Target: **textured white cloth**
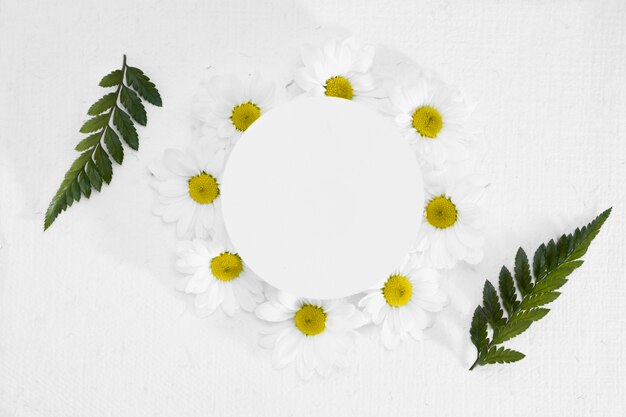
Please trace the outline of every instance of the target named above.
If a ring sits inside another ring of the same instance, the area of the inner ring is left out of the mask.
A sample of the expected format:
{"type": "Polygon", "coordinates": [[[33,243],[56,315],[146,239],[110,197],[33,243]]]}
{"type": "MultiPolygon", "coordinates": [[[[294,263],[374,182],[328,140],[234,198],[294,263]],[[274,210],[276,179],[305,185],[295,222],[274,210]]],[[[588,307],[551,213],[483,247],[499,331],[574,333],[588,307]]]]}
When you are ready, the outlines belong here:
{"type": "Polygon", "coordinates": [[[0,11],[0,416],[300,416],[501,416],[626,416],[625,243],[626,109],[626,5],[623,1],[533,2],[515,0],[506,2],[335,0],[303,1],[85,1],[1,0],[0,11]],[[175,292],[175,230],[150,213],[154,198],[147,167],[167,147],[185,148],[192,136],[192,102],[199,82],[213,73],[246,74],[257,70],[278,82],[280,95],[295,68],[300,46],[340,25],[363,41],[384,45],[379,51],[392,64],[406,55],[458,86],[477,106],[472,121],[487,144],[481,171],[488,180],[488,240],[485,260],[479,266],[448,275],[445,287],[453,304],[441,314],[426,343],[410,342],[386,353],[373,330],[359,342],[356,366],[327,378],[301,382],[292,370],[274,371],[269,352],[257,347],[256,318],[242,314],[198,319],[192,312],[192,299],[175,292]],[[466,329],[485,278],[495,279],[503,262],[510,266],[519,244],[530,250],[542,241],[582,224],[610,205],[616,206],[612,216],[588,253],[585,265],[574,274],[548,316],[509,345],[529,355],[519,364],[466,371],[473,354],[466,329]],[[78,132],[89,105],[104,93],[96,86],[101,76],[120,66],[123,53],[155,81],[163,97],[164,108],[148,107],[148,127],[139,129],[140,152],[127,151],[123,167],[116,167],[111,185],[61,215],[47,233],[42,233],[43,213],[74,156],[72,149],[82,136],[78,132]]]}

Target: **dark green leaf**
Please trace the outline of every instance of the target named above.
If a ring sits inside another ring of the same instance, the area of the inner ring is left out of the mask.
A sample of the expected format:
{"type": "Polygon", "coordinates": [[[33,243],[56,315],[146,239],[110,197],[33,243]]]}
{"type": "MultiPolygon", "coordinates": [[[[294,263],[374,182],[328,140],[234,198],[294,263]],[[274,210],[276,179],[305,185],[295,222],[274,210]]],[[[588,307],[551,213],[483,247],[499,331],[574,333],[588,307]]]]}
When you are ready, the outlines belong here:
{"type": "Polygon", "coordinates": [[[523,299],[520,308],[525,310],[526,309],[537,307],[550,303],[557,299],[561,293],[556,291],[554,292],[549,292],[534,294],[528,296],[523,299]]]}
{"type": "Polygon", "coordinates": [[[104,143],[106,144],[108,151],[110,155],[117,163],[121,165],[123,161],[124,154],[122,145],[119,139],[117,134],[111,129],[107,129],[104,136],[104,143]]]}
{"type": "Polygon", "coordinates": [[[497,345],[509,340],[514,337],[524,332],[532,323],[532,321],[522,321],[519,320],[515,321],[510,321],[495,334],[491,344],[497,345]]]}
{"type": "Polygon", "coordinates": [[[156,106],[162,106],[162,101],[160,95],[156,87],[144,73],[140,69],[133,67],[127,67],[126,74],[126,82],[133,87],[137,92],[141,96],[147,101],[156,106]]]}
{"type": "Polygon", "coordinates": [[[557,259],[557,263],[560,263],[564,261],[568,254],[568,250],[570,239],[571,241],[571,235],[567,235],[563,234],[558,240],[556,244],[557,259]]]}
{"type": "Polygon", "coordinates": [[[75,150],[81,152],[93,147],[94,146],[99,143],[101,137],[101,133],[95,133],[85,138],[79,142],[75,148],[75,150]]]}
{"type": "Polygon", "coordinates": [[[539,283],[535,287],[535,294],[552,292],[558,289],[564,285],[568,280],[565,278],[556,278],[549,281],[545,280],[539,283]]]}
{"type": "Polygon", "coordinates": [[[497,293],[495,289],[491,283],[487,280],[484,285],[483,292],[483,309],[489,323],[495,328],[505,324],[505,321],[503,317],[503,311],[500,305],[500,301],[497,293]]]}
{"type": "Polygon", "coordinates": [[[511,319],[513,321],[536,321],[544,317],[551,309],[541,308],[534,308],[526,310],[520,310],[513,315],[511,319]]]}
{"type": "Polygon", "coordinates": [[[78,171],[82,170],[87,162],[90,158],[91,156],[91,152],[84,152],[73,162],[65,177],[68,178],[68,174],[69,175],[78,171]]]}
{"type": "Polygon", "coordinates": [[[134,67],[127,67],[125,55],[122,69],[111,72],[100,80],[101,87],[118,87],[116,92],[107,93],[89,108],[88,114],[93,117],[84,123],[80,131],[87,134],[97,132],[81,140],[76,148],[81,154],[73,163],[65,175],[46,212],[44,222],[44,230],[50,227],[60,213],[84,196],[89,198],[93,189],[100,191],[103,181],[109,183],[112,179],[112,159],[121,165],[124,157],[123,147],[117,132],[131,148],[138,149],[139,144],[137,132],[130,116],[143,125],[148,121],[144,106],[136,92],[148,101],[158,106],[162,104],[160,95],[155,86],[142,71],[134,67]],[[117,105],[118,97],[120,102],[128,111],[130,115],[126,113],[117,105]],[[130,88],[122,82],[125,75],[130,88]],[[118,132],[113,129],[114,125],[118,132]]]}
{"type": "Polygon", "coordinates": [[[486,282],[483,291],[483,308],[479,306],[475,312],[470,331],[472,341],[478,350],[478,358],[470,369],[474,369],[476,365],[517,361],[525,357],[522,353],[510,350],[498,345],[524,332],[534,322],[544,317],[550,310],[541,306],[551,303],[562,294],[556,290],[562,287],[567,281],[572,272],[584,263],[579,258],[583,256],[589,245],[611,213],[611,209],[607,209],[586,226],[575,230],[571,235],[562,235],[556,243],[553,239],[536,250],[533,261],[534,286],[530,277],[528,260],[524,251],[520,248],[517,253],[515,263],[515,280],[522,296],[520,305],[517,309],[514,303],[517,299],[514,286],[509,271],[503,267],[500,273],[499,286],[502,301],[509,315],[508,320],[504,319],[500,320],[502,313],[499,309],[498,296],[490,282],[486,282]],[[492,340],[488,342],[487,335],[481,336],[480,317],[475,314],[482,309],[493,331],[492,340]],[[487,340],[486,343],[481,344],[481,340],[487,340]]]}
{"type": "Polygon", "coordinates": [[[145,126],[147,122],[147,117],[145,109],[141,101],[135,92],[129,88],[124,86],[121,91],[120,100],[127,110],[130,115],[141,125],[145,126]]]}
{"type": "Polygon", "coordinates": [[[99,84],[102,87],[109,87],[118,86],[122,81],[122,71],[120,70],[115,70],[110,73],[102,78],[99,84]]]}
{"type": "Polygon", "coordinates": [[[94,155],[94,162],[99,174],[106,183],[109,184],[112,178],[112,165],[111,161],[106,153],[103,149],[102,146],[98,146],[95,150],[94,155]]]}
{"type": "Polygon", "coordinates": [[[524,250],[520,247],[517,252],[515,259],[515,265],[514,270],[515,276],[515,280],[522,296],[523,297],[531,292],[533,287],[532,278],[530,274],[530,268],[528,259],[526,254],[524,250]]]}
{"type": "Polygon", "coordinates": [[[79,185],[81,190],[83,194],[86,198],[89,198],[91,194],[91,184],[84,171],[80,171],[78,178],[79,185]]]}
{"type": "Polygon", "coordinates": [[[116,103],[117,96],[115,92],[107,94],[101,98],[90,107],[88,111],[88,115],[94,116],[102,113],[112,108],[116,103]]]}
{"type": "Polygon", "coordinates": [[[524,358],[526,356],[522,353],[511,349],[507,349],[503,347],[495,348],[497,347],[491,347],[485,354],[481,359],[482,364],[509,363],[518,361],[524,358]]]}
{"type": "Polygon", "coordinates": [[[547,274],[545,279],[539,283],[536,284],[535,289],[533,293],[551,292],[561,287],[567,282],[567,278],[572,272],[583,264],[583,261],[574,261],[562,264],[557,268],[547,274]]]}
{"type": "Polygon", "coordinates": [[[502,303],[509,316],[516,311],[519,306],[519,301],[517,300],[517,296],[512,276],[510,272],[504,265],[501,269],[499,277],[499,288],[500,294],[502,298],[502,303]]]}
{"type": "Polygon", "coordinates": [[[533,273],[535,280],[539,280],[545,272],[545,264],[546,262],[545,257],[546,247],[544,243],[537,248],[535,252],[533,260],[533,273]]]}
{"type": "Polygon", "coordinates": [[[489,344],[487,329],[487,319],[482,308],[479,306],[476,307],[472,320],[470,331],[471,339],[473,343],[479,351],[485,346],[489,344]]]}
{"type": "Polygon", "coordinates": [[[138,142],[138,136],[135,128],[130,117],[125,112],[118,108],[116,108],[113,118],[113,122],[115,126],[124,140],[132,149],[137,150],[139,145],[138,142]]]}
{"type": "Polygon", "coordinates": [[[108,124],[109,116],[106,114],[102,114],[86,121],[83,125],[80,130],[81,133],[90,133],[101,129],[108,124]]]}
{"type": "Polygon", "coordinates": [[[52,200],[46,212],[44,220],[44,230],[47,230],[54,221],[60,212],[64,210],[65,206],[64,207],[61,197],[55,196],[52,200]]]}
{"type": "MultiPolygon", "coordinates": [[[[73,195],[71,191],[72,190],[68,188],[65,192],[64,196],[66,205],[70,207],[73,203],[74,199],[73,200],[73,195]]],[[[71,188],[71,185],[70,186],[71,188]]]]}
{"type": "Polygon", "coordinates": [[[585,229],[585,233],[581,233],[577,247],[573,251],[567,260],[569,261],[576,260],[582,257],[587,251],[590,244],[598,234],[602,226],[611,214],[612,208],[609,208],[596,217],[591,223],[589,223],[585,229]]]}
{"type": "MultiPolygon", "coordinates": [[[[550,240],[546,246],[546,270],[549,271],[555,268],[557,264],[557,252],[556,245],[554,240],[550,240]]],[[[537,277],[538,282],[541,277],[537,277]]],[[[543,275],[541,278],[542,280],[544,277],[543,275]]]]}
{"type": "Polygon", "coordinates": [[[73,180],[70,188],[72,196],[74,200],[79,201],[81,197],[81,192],[79,184],[77,179],[73,180]]]}
{"type": "Polygon", "coordinates": [[[94,163],[90,160],[86,165],[85,172],[89,180],[92,185],[97,191],[101,190],[102,183],[102,179],[96,168],[94,163]]]}

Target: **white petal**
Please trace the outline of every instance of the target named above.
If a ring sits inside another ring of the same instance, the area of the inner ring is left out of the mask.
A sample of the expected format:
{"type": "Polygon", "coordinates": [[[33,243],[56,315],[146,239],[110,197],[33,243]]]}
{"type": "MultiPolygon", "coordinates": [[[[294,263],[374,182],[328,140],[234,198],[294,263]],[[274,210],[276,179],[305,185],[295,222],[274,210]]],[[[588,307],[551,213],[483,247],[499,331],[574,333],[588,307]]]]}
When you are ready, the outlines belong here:
{"type": "Polygon", "coordinates": [[[191,233],[191,227],[193,223],[195,214],[195,207],[191,206],[190,202],[185,209],[181,211],[180,216],[177,223],[177,234],[179,238],[190,237],[191,233]]]}
{"type": "Polygon", "coordinates": [[[394,119],[395,122],[398,126],[407,128],[411,126],[412,122],[412,118],[409,114],[403,113],[399,113],[401,114],[396,115],[394,119]]]}
{"type": "Polygon", "coordinates": [[[424,310],[432,312],[436,312],[441,311],[447,302],[447,298],[442,291],[439,291],[434,294],[429,296],[420,296],[416,297],[415,303],[424,310]]]}
{"type": "Polygon", "coordinates": [[[388,349],[394,349],[398,345],[400,341],[400,337],[396,334],[392,324],[393,319],[391,314],[383,322],[381,328],[381,339],[384,346],[388,349]]]}
{"type": "Polygon", "coordinates": [[[207,291],[203,293],[197,295],[195,301],[195,305],[198,315],[203,316],[207,316],[213,313],[222,301],[223,296],[219,290],[218,286],[211,286],[211,291],[207,291]]]}
{"type": "Polygon", "coordinates": [[[208,290],[210,286],[212,277],[207,269],[200,269],[193,274],[187,284],[185,291],[189,293],[199,294],[208,290]]]}
{"type": "Polygon", "coordinates": [[[290,329],[283,332],[280,338],[278,339],[274,348],[273,357],[273,363],[276,368],[281,368],[293,362],[301,351],[304,341],[304,337],[295,329],[290,329]]]}
{"type": "Polygon", "coordinates": [[[169,170],[177,175],[188,178],[198,174],[198,172],[194,165],[194,162],[190,156],[183,152],[176,149],[166,149],[164,152],[164,164],[169,170]]]}
{"type": "Polygon", "coordinates": [[[227,316],[232,317],[234,313],[239,307],[239,305],[233,291],[233,286],[226,282],[217,284],[221,284],[224,297],[221,303],[221,307],[224,312],[227,316]]]}
{"type": "Polygon", "coordinates": [[[188,195],[188,185],[186,181],[182,178],[179,177],[176,179],[169,180],[158,183],[157,187],[157,191],[162,195],[168,197],[178,197],[188,195]]]}
{"type": "Polygon", "coordinates": [[[370,74],[358,74],[350,77],[350,81],[355,92],[361,94],[371,92],[376,86],[375,78],[370,74]]]}
{"type": "Polygon", "coordinates": [[[220,123],[218,127],[217,134],[220,138],[229,138],[237,134],[238,133],[230,118],[225,120],[224,120],[220,123]]]}
{"type": "Polygon", "coordinates": [[[356,309],[354,305],[347,303],[342,303],[334,309],[333,308],[332,314],[328,314],[326,324],[328,328],[333,331],[348,331],[356,329],[366,324],[367,320],[364,314],[360,311],[356,309]]]}
{"type": "Polygon", "coordinates": [[[277,291],[275,295],[277,301],[281,304],[286,308],[292,311],[297,311],[302,304],[299,298],[292,295],[284,291],[277,291]]]}
{"type": "Polygon", "coordinates": [[[182,203],[177,203],[165,205],[161,204],[154,207],[154,213],[162,217],[164,222],[169,223],[175,221],[180,217],[185,208],[185,202],[180,202],[182,203]]]}
{"type": "Polygon", "coordinates": [[[250,312],[254,311],[257,303],[255,297],[247,289],[243,284],[237,281],[245,278],[239,277],[232,282],[231,286],[235,297],[240,307],[244,310],[250,312]]]}
{"type": "Polygon", "coordinates": [[[293,319],[293,311],[288,310],[281,305],[273,301],[268,301],[257,306],[255,310],[255,314],[261,319],[266,321],[275,322],[279,322],[293,319]]]}
{"type": "Polygon", "coordinates": [[[406,328],[407,333],[411,328],[423,329],[429,326],[431,321],[429,317],[422,308],[417,305],[413,303],[413,304],[409,309],[411,315],[413,319],[412,325],[406,328]]]}
{"type": "Polygon", "coordinates": [[[302,46],[300,55],[304,65],[311,68],[316,64],[314,63],[321,61],[322,57],[321,51],[317,48],[311,45],[307,45],[302,46]]]}
{"type": "Polygon", "coordinates": [[[310,365],[307,346],[312,341],[308,338],[303,336],[301,338],[301,342],[299,346],[297,354],[295,358],[296,369],[298,373],[302,379],[307,380],[311,378],[314,373],[314,369],[310,365]]]}
{"type": "Polygon", "coordinates": [[[294,80],[298,86],[304,91],[308,91],[316,87],[321,85],[319,80],[315,79],[311,74],[306,68],[301,68],[295,71],[294,80]]]}

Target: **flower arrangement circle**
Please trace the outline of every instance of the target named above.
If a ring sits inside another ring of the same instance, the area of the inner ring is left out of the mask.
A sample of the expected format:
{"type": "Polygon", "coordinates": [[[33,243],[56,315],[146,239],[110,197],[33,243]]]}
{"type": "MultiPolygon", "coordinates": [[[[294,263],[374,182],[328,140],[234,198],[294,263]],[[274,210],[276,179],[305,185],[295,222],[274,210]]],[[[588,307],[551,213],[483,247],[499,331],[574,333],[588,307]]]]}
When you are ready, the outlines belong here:
{"type": "Polygon", "coordinates": [[[279,368],[292,364],[302,378],[310,378],[315,374],[326,375],[335,368],[344,368],[350,364],[356,335],[368,328],[378,328],[383,345],[390,350],[408,339],[421,339],[448,301],[440,285],[440,270],[453,268],[460,263],[478,264],[482,257],[482,202],[485,186],[473,176],[459,176],[458,164],[470,164],[474,140],[465,125],[473,109],[455,89],[422,70],[401,81],[379,72],[374,62],[375,47],[358,45],[354,37],[342,40],[332,40],[318,46],[306,45],[301,50],[301,67],[296,70],[293,77],[300,96],[324,97],[328,100],[359,101],[387,117],[413,150],[426,179],[422,223],[411,250],[406,253],[404,262],[380,278],[379,284],[351,297],[328,300],[306,298],[274,288],[254,273],[230,240],[222,218],[222,176],[230,153],[244,133],[277,103],[274,84],[255,74],[242,80],[232,76],[214,76],[208,84],[206,94],[200,98],[198,117],[200,138],[185,150],[166,150],[162,161],[151,166],[158,198],[154,212],[166,222],[175,224],[180,243],[177,254],[176,268],[182,277],[182,291],[195,295],[196,311],[203,317],[220,309],[230,317],[239,309],[252,313],[262,322],[260,345],[273,351],[272,362],[279,368]]]}

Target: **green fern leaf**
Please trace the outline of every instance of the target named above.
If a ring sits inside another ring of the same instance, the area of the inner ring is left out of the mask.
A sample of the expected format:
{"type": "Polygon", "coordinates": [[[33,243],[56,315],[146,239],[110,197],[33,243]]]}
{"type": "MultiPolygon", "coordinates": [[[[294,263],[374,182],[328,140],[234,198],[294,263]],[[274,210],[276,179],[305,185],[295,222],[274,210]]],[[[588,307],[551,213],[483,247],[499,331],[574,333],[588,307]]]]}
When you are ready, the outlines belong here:
{"type": "Polygon", "coordinates": [[[536,285],[534,292],[539,294],[543,293],[547,293],[555,291],[563,286],[568,281],[567,278],[560,277],[562,278],[556,278],[548,280],[544,280],[536,285]]]}
{"type": "Polygon", "coordinates": [[[532,292],[534,293],[530,294],[522,300],[520,308],[524,310],[541,306],[545,305],[554,301],[562,294],[560,292],[556,292],[538,293],[532,292]]]}
{"type": "Polygon", "coordinates": [[[98,191],[100,191],[102,186],[102,178],[96,168],[95,164],[91,160],[86,164],[85,171],[88,178],[93,187],[98,191]]]}
{"type": "Polygon", "coordinates": [[[102,129],[108,124],[109,120],[109,115],[103,114],[94,117],[85,122],[80,129],[80,133],[89,133],[97,131],[102,129]]]}
{"type": "Polygon", "coordinates": [[[92,116],[98,115],[108,110],[113,107],[116,103],[117,99],[117,94],[114,92],[107,94],[101,98],[90,107],[87,113],[89,115],[94,115],[92,116]]]}
{"type": "Polygon", "coordinates": [[[80,171],[78,175],[78,181],[81,191],[86,198],[89,198],[91,194],[91,184],[84,171],[80,171]]]}
{"type": "Polygon", "coordinates": [[[609,208],[602,213],[592,222],[580,231],[580,236],[576,245],[568,256],[566,260],[571,261],[579,259],[586,254],[590,244],[599,232],[602,226],[611,214],[612,208],[609,208]]]}
{"type": "Polygon", "coordinates": [[[509,316],[515,312],[519,308],[520,303],[517,299],[517,295],[513,278],[510,272],[507,268],[503,266],[500,273],[499,278],[499,290],[502,297],[502,303],[506,311],[509,316]]]}
{"type": "Polygon", "coordinates": [[[127,87],[123,87],[121,92],[120,101],[128,111],[129,115],[136,121],[141,125],[145,126],[147,122],[147,117],[146,112],[141,100],[135,92],[131,89],[127,87]]]}
{"type": "Polygon", "coordinates": [[[115,70],[110,73],[101,79],[99,86],[104,87],[115,87],[122,83],[123,70],[115,70]]]}
{"type": "Polygon", "coordinates": [[[141,97],[142,97],[147,101],[156,106],[162,106],[162,101],[160,95],[154,84],[150,80],[140,69],[133,67],[128,67],[126,73],[126,79],[129,85],[133,87],[141,97]]]}
{"type": "Polygon", "coordinates": [[[104,142],[110,155],[118,164],[122,165],[124,155],[122,143],[121,143],[117,134],[111,129],[107,129],[104,138],[104,142]]]}
{"type": "Polygon", "coordinates": [[[483,310],[481,306],[477,306],[474,313],[472,320],[470,331],[471,339],[473,343],[476,347],[479,352],[485,346],[489,345],[487,319],[483,310]]]}
{"type": "Polygon", "coordinates": [[[44,222],[44,230],[48,229],[60,214],[83,196],[89,198],[93,189],[100,191],[104,182],[110,184],[113,174],[112,160],[122,165],[124,155],[123,146],[113,127],[117,128],[124,141],[133,149],[138,149],[139,144],[137,132],[131,118],[117,103],[120,102],[129,112],[135,121],[142,125],[146,125],[147,119],[145,109],[138,95],[128,87],[132,85],[147,101],[161,104],[161,97],[155,86],[141,70],[127,66],[125,55],[122,68],[111,72],[100,80],[99,86],[107,88],[116,87],[115,91],[106,94],[89,108],[88,115],[94,116],[82,125],[80,132],[90,135],[81,140],[74,149],[82,153],[72,164],[46,211],[44,222]]]}
{"type": "Polygon", "coordinates": [[[522,333],[529,328],[533,321],[519,320],[512,321],[511,320],[494,335],[492,342],[495,345],[502,343],[509,340],[514,337],[522,333]]]}
{"type": "Polygon", "coordinates": [[[591,242],[597,235],[612,211],[610,207],[595,218],[592,222],[568,235],[562,235],[557,241],[551,240],[546,244],[540,245],[534,254],[532,270],[535,280],[534,284],[530,272],[530,267],[525,251],[520,248],[516,254],[514,271],[515,281],[506,267],[501,268],[499,279],[499,296],[490,281],[486,281],[483,290],[483,305],[476,307],[470,329],[471,341],[477,349],[477,357],[470,369],[487,364],[516,362],[524,358],[524,354],[499,345],[525,332],[535,322],[545,317],[550,310],[543,306],[556,300],[561,294],[558,290],[567,282],[571,273],[584,263],[580,259],[586,252],[591,242]],[[493,335],[489,341],[489,327],[493,335]],[[517,290],[522,296],[518,301],[517,290]],[[504,317],[502,307],[508,314],[504,317]]]}
{"type": "Polygon", "coordinates": [[[511,322],[518,321],[536,321],[542,318],[549,313],[549,309],[539,307],[541,308],[533,308],[525,310],[521,310],[515,313],[510,319],[511,322]]]}
{"type": "Polygon", "coordinates": [[[515,265],[514,269],[515,279],[516,282],[522,297],[530,293],[533,289],[533,285],[532,278],[530,274],[530,267],[528,259],[526,254],[524,250],[520,247],[516,255],[515,260],[515,265]]]}
{"type": "Polygon", "coordinates": [[[540,279],[545,272],[546,268],[546,245],[542,244],[536,249],[533,259],[533,275],[536,281],[540,279]]]}
{"type": "Polygon", "coordinates": [[[492,327],[497,328],[505,324],[505,320],[503,317],[503,311],[500,305],[500,301],[497,292],[491,282],[486,281],[483,290],[483,310],[488,321],[492,327]]]}
{"type": "Polygon", "coordinates": [[[100,142],[101,135],[100,133],[96,133],[89,136],[82,140],[76,145],[75,150],[81,152],[91,148],[96,145],[100,142]]]}
{"type": "MultiPolygon", "coordinates": [[[[554,240],[550,240],[546,246],[545,259],[545,267],[546,271],[552,270],[556,267],[557,263],[557,253],[556,244],[554,240]]],[[[537,277],[537,281],[540,281],[545,278],[545,274],[543,274],[539,277],[537,277]]]]}
{"type": "Polygon", "coordinates": [[[112,170],[112,163],[109,157],[103,149],[99,144],[94,153],[94,162],[97,170],[100,175],[105,182],[109,184],[112,178],[113,171],[112,170]]]}
{"type": "Polygon", "coordinates": [[[494,346],[484,353],[481,359],[481,365],[487,364],[504,363],[509,363],[516,362],[524,358],[526,356],[522,353],[514,350],[501,347],[497,348],[494,346]]]}
{"type": "Polygon", "coordinates": [[[124,140],[133,150],[138,150],[139,145],[137,132],[135,128],[129,115],[117,107],[113,117],[113,123],[124,140]]]}

